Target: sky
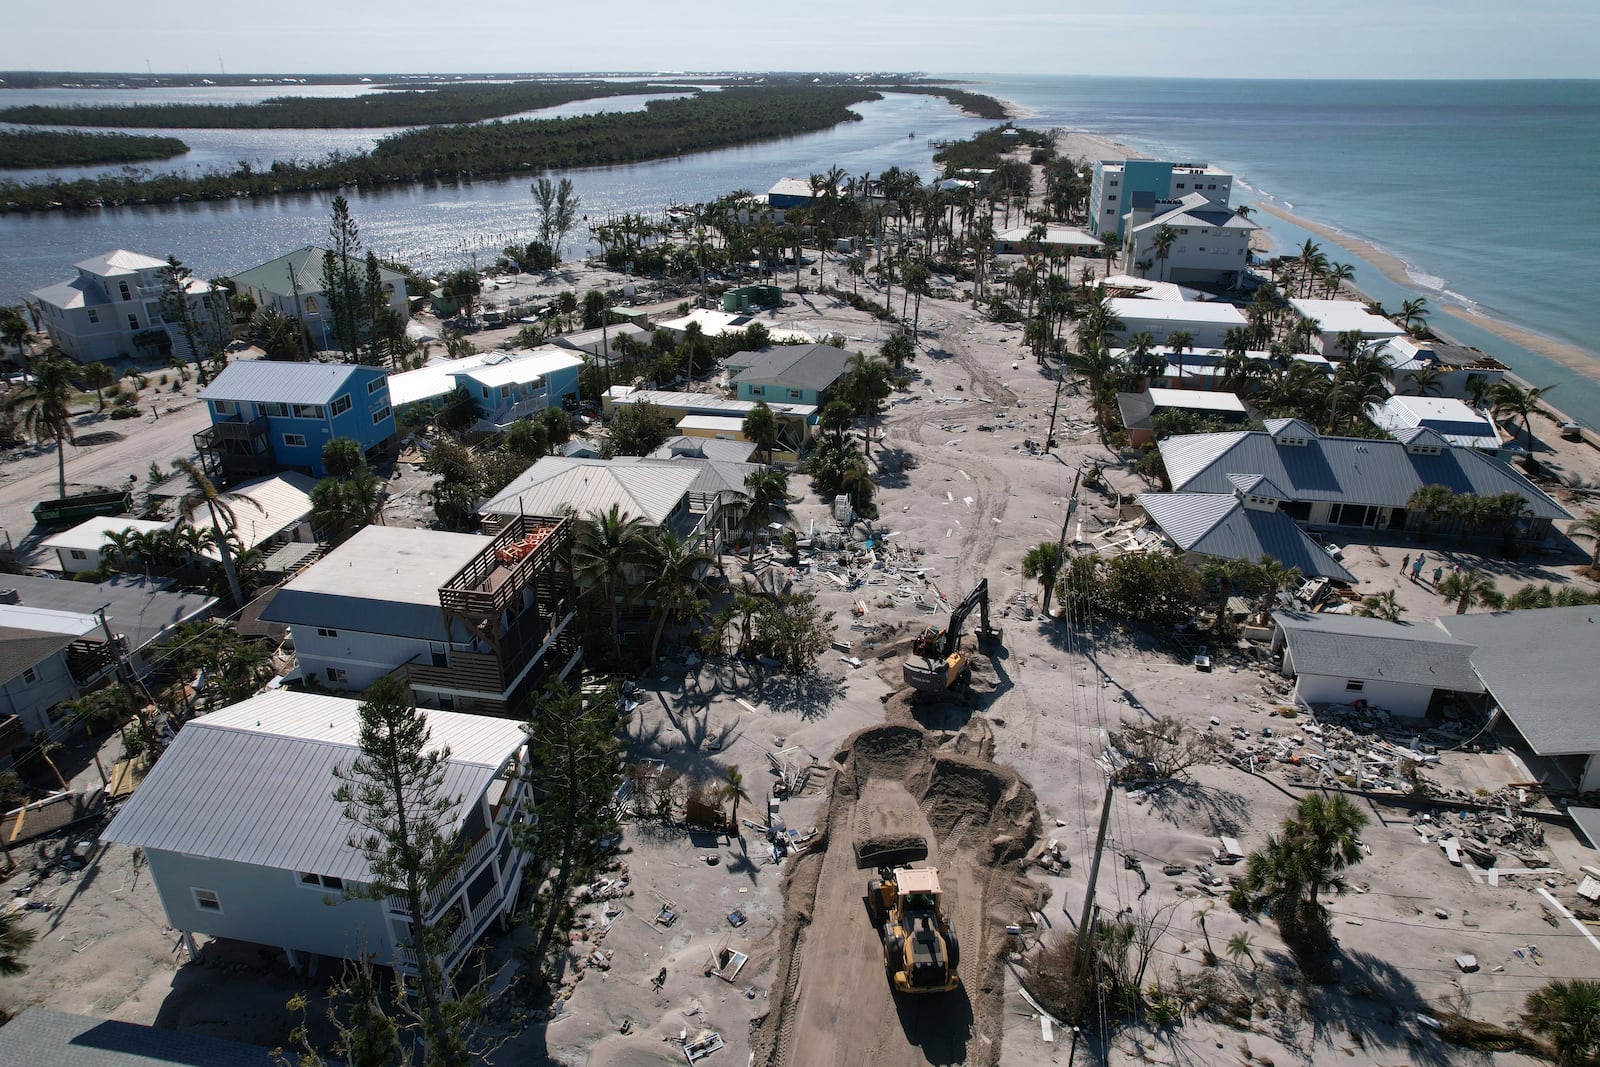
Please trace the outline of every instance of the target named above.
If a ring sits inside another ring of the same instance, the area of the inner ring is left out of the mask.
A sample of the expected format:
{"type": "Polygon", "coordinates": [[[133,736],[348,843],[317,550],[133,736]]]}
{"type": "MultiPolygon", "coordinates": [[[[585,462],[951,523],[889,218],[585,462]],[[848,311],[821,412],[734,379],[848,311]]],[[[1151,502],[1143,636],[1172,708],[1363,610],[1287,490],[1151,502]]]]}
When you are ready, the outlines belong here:
{"type": "Polygon", "coordinates": [[[601,3],[514,2],[457,7],[435,0],[277,0],[269,4],[128,3],[124,0],[7,0],[0,70],[228,73],[675,71],[774,70],[977,72],[1191,77],[1594,78],[1600,46],[1600,0],[965,0],[813,0],[785,5],[715,0],[605,0],[601,3]]]}

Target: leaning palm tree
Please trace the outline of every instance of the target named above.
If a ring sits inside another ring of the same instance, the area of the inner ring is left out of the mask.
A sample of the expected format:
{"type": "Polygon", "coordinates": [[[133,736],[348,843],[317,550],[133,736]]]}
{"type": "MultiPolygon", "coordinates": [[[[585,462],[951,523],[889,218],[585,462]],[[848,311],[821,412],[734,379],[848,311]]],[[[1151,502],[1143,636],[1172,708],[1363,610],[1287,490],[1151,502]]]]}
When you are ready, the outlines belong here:
{"type": "Polygon", "coordinates": [[[775,468],[765,468],[748,473],[745,479],[745,495],[741,502],[749,544],[748,558],[753,560],[756,541],[756,531],[771,522],[774,514],[786,506],[788,499],[788,476],[786,472],[775,468]]]}
{"type": "Polygon", "coordinates": [[[621,660],[620,601],[626,594],[628,580],[643,566],[646,540],[646,527],[643,519],[629,515],[614,503],[605,514],[593,513],[580,530],[574,546],[574,576],[578,586],[586,592],[599,591],[605,598],[609,612],[614,656],[621,660]]]}
{"type": "Polygon", "coordinates": [[[729,822],[737,834],[738,828],[738,810],[740,801],[749,801],[750,796],[745,784],[744,776],[737,765],[731,765],[724,771],[723,782],[720,791],[722,797],[731,801],[732,809],[729,822]]]}
{"type": "Polygon", "coordinates": [[[1164,281],[1166,276],[1166,262],[1179,234],[1173,227],[1163,224],[1157,229],[1152,238],[1152,245],[1154,250],[1155,258],[1162,263],[1162,276],[1164,281]]]}
{"type": "Polygon", "coordinates": [[[219,554],[235,608],[243,608],[246,602],[236,568],[232,543],[229,537],[239,522],[232,504],[243,501],[265,515],[265,510],[260,503],[249,497],[231,495],[222,491],[202,468],[189,459],[181,459],[174,462],[175,470],[189,478],[189,489],[179,503],[179,513],[187,515],[204,506],[210,518],[219,554]]]}
{"type": "Polygon", "coordinates": [[[0,914],[0,976],[14,976],[22,973],[28,968],[23,955],[37,938],[37,933],[22,925],[23,911],[9,911],[0,914]]]}
{"type": "Polygon", "coordinates": [[[1398,622],[1405,610],[1398,602],[1396,592],[1391,589],[1379,594],[1366,597],[1358,611],[1359,616],[1379,619],[1390,622],[1398,622]]]}
{"type": "Polygon", "coordinates": [[[1567,532],[1569,536],[1577,539],[1594,541],[1595,546],[1589,569],[1592,575],[1600,575],[1600,510],[1590,510],[1585,516],[1573,522],[1569,527],[1567,532]]]}
{"type": "Polygon", "coordinates": [[[1399,315],[1408,332],[1415,333],[1426,326],[1424,317],[1429,310],[1426,298],[1418,297],[1403,300],[1399,315]]]}
{"type": "Polygon", "coordinates": [[[33,371],[34,382],[7,406],[12,410],[20,412],[20,420],[24,431],[32,435],[40,446],[54,442],[57,452],[59,497],[65,497],[65,446],[76,441],[71,419],[70,403],[74,390],[71,379],[73,364],[64,357],[53,355],[38,360],[33,371]]]}
{"type": "Polygon", "coordinates": [[[1226,945],[1225,950],[1236,966],[1241,958],[1249,958],[1253,970],[1256,965],[1250,933],[1245,930],[1232,935],[1226,945]]]}
{"type": "Polygon", "coordinates": [[[1530,458],[1534,447],[1534,438],[1531,428],[1531,415],[1536,409],[1540,400],[1550,391],[1554,389],[1556,385],[1523,389],[1513,382],[1502,380],[1490,388],[1488,396],[1495,416],[1521,417],[1530,458]]]}

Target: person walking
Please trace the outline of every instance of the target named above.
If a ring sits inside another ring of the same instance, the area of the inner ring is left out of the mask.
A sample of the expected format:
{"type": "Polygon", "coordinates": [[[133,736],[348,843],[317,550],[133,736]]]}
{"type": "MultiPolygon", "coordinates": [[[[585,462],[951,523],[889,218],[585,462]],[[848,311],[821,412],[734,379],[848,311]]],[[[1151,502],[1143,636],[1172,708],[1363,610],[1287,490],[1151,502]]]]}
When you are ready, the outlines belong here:
{"type": "Polygon", "coordinates": [[[1418,581],[1428,558],[1425,553],[1419,553],[1412,565],[1411,579],[1414,583],[1418,581]]]}
{"type": "Polygon", "coordinates": [[[1402,573],[1404,574],[1410,566],[1411,556],[1408,551],[1403,557],[1401,565],[1402,573]]]}
{"type": "Polygon", "coordinates": [[[1437,588],[1441,581],[1444,574],[1444,567],[1440,565],[1434,568],[1433,575],[1433,585],[1437,588]]]}

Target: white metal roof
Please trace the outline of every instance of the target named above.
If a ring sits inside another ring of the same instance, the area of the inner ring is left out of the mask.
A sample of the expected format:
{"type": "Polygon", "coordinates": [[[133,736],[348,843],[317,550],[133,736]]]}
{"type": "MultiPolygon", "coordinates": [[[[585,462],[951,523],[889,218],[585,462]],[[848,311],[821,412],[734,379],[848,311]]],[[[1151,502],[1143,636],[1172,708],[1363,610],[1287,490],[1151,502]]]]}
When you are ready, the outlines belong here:
{"type": "Polygon", "coordinates": [[[1245,404],[1233,393],[1209,390],[1175,389],[1151,386],[1147,391],[1155,407],[1177,408],[1188,410],[1200,410],[1243,414],[1247,411],[1245,404]]]}
{"type": "Polygon", "coordinates": [[[622,514],[636,517],[655,527],[661,525],[672,515],[701,474],[699,463],[672,460],[660,461],[625,458],[622,462],[545,456],[479,509],[479,514],[516,514],[557,515],[569,509],[584,520],[593,514],[605,514],[615,505],[622,514]]]}
{"type": "MultiPolygon", "coordinates": [[[[348,766],[358,753],[359,700],[276,690],[189,722],[102,835],[103,841],[296,872],[311,872],[363,883],[370,875],[364,856],[348,843],[353,828],[332,796],[338,785],[332,769],[348,766]]],[[[429,749],[449,748],[443,795],[457,800],[476,801],[526,739],[521,724],[504,718],[425,710],[430,733],[429,749]]]]}
{"type": "Polygon", "coordinates": [[[1124,320],[1157,320],[1175,322],[1190,322],[1231,326],[1245,326],[1247,321],[1244,315],[1232,305],[1220,302],[1176,301],[1135,298],[1112,297],[1107,301],[1116,316],[1124,320]]]}
{"type": "MultiPolygon", "coordinates": [[[[760,402],[738,400],[715,394],[638,389],[627,387],[614,387],[607,392],[613,404],[650,403],[661,408],[686,414],[719,414],[742,417],[754,410],[760,402]]],[[[795,404],[780,402],[767,402],[766,406],[779,415],[810,417],[817,412],[816,405],[795,404]]]]}
{"type": "Polygon", "coordinates": [[[1430,626],[1340,614],[1315,614],[1279,611],[1271,616],[1286,638],[1296,673],[1383,681],[1465,692],[1480,692],[1482,688],[1472,668],[1473,645],[1430,626]]]}
{"type": "Polygon", "coordinates": [[[738,417],[724,416],[686,415],[677,422],[677,428],[681,430],[694,429],[742,433],[744,420],[738,417]]]}
{"type": "Polygon", "coordinates": [[[1335,333],[1355,331],[1368,336],[1387,337],[1404,335],[1406,331],[1389,320],[1371,313],[1363,302],[1329,299],[1307,299],[1297,298],[1290,300],[1291,307],[1302,317],[1316,320],[1322,333],[1335,333]]]}
{"type": "Polygon", "coordinates": [[[168,267],[167,261],[121,248],[74,263],[77,269],[100,276],[106,276],[136,272],[142,270],[168,267]]]}
{"type": "Polygon", "coordinates": [[[583,359],[570,351],[551,347],[527,352],[513,354],[515,358],[501,361],[489,361],[477,367],[455,372],[491,388],[509,384],[528,383],[555,372],[583,366],[583,359]]]}
{"type": "Polygon", "coordinates": [[[1438,432],[1450,444],[1493,450],[1499,448],[1502,442],[1491,420],[1457,399],[1442,397],[1425,397],[1393,395],[1380,404],[1368,405],[1368,415],[1377,426],[1392,433],[1412,427],[1424,427],[1438,432]]]}
{"type": "Polygon", "coordinates": [[[106,544],[108,535],[130,529],[143,533],[169,529],[173,525],[168,522],[131,518],[124,516],[96,516],[40,542],[42,547],[59,550],[99,551],[106,544]]]}
{"type": "MultiPolygon", "coordinates": [[[[312,509],[310,494],[316,483],[315,478],[296,472],[284,472],[240,485],[227,491],[224,497],[234,515],[233,529],[247,550],[272,538],[285,529],[307,519],[312,509]]],[[[209,520],[202,506],[190,515],[190,523],[202,528],[209,528],[209,520]]],[[[220,558],[216,547],[208,547],[204,554],[213,559],[220,558]]]]}
{"type": "Polygon", "coordinates": [[[21,605],[5,604],[0,606],[0,627],[46,634],[80,637],[100,628],[99,620],[92,615],[21,605]]]}
{"type": "MultiPolygon", "coordinates": [[[[1101,239],[1079,228],[1071,227],[1048,226],[1044,235],[1040,240],[1042,244],[1050,245],[1080,247],[1098,250],[1104,246],[1101,239]]],[[[1004,243],[1022,243],[1030,239],[1033,227],[1012,227],[1001,231],[995,235],[995,240],[1004,243]]]]}
{"type": "Polygon", "coordinates": [[[293,404],[327,404],[347,388],[349,379],[359,371],[371,370],[354,364],[330,363],[307,363],[259,360],[231,362],[200,394],[200,399],[293,404]]]}

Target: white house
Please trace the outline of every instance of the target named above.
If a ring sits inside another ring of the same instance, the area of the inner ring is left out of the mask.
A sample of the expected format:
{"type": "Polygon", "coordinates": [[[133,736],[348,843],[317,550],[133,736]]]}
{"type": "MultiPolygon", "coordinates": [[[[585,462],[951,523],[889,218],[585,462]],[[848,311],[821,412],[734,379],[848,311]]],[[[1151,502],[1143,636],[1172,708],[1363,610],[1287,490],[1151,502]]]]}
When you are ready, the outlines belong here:
{"type": "MultiPolygon", "coordinates": [[[[308,246],[229,277],[239,292],[252,298],[260,309],[273,309],[305,324],[320,349],[334,344],[327,296],[323,288],[322,275],[325,249],[308,246]]],[[[385,301],[403,325],[409,320],[409,304],[403,275],[386,267],[379,267],[380,284],[385,301]]],[[[365,265],[356,264],[358,277],[365,278],[365,265]]]]}
{"type": "Polygon", "coordinates": [[[576,409],[579,397],[579,372],[585,360],[575,352],[549,344],[538,349],[486,352],[456,360],[447,360],[389,376],[390,402],[400,410],[414,404],[440,405],[458,388],[465,388],[477,403],[481,414],[474,428],[483,432],[500,431],[549,407],[576,409]]]}
{"type": "MultiPolygon", "coordinates": [[[[316,956],[352,960],[364,954],[403,973],[415,973],[410,912],[398,898],[367,899],[358,895],[373,878],[365,856],[349,843],[354,828],[335,798],[334,767],[348,768],[359,752],[359,701],[277,689],[189,722],[104,831],[101,841],[142,849],[169,925],[180,932],[192,956],[197,934],[281,947],[293,966],[316,956]]],[[[506,920],[515,906],[528,855],[515,841],[514,828],[528,822],[524,768],[527,740],[522,724],[506,719],[429,710],[426,714],[431,749],[449,748],[442,795],[456,799],[443,823],[463,859],[430,891],[427,923],[450,930],[444,963],[453,968],[495,920],[506,920]]]]}
{"type": "Polygon", "coordinates": [[[105,552],[110,544],[110,536],[129,529],[142,534],[171,529],[173,524],[169,522],[131,518],[126,516],[96,516],[52,536],[41,542],[41,547],[54,550],[61,569],[66,575],[98,571],[106,563],[105,552]]]}
{"type": "Polygon", "coordinates": [[[1436,431],[1453,446],[1475,449],[1502,459],[1509,455],[1496,427],[1489,417],[1454,398],[1394,395],[1379,404],[1369,404],[1367,411],[1368,418],[1379,428],[1396,435],[1403,431],[1423,427],[1436,431]]]}
{"type": "Polygon", "coordinates": [[[1373,313],[1361,302],[1347,300],[1294,298],[1289,301],[1291,307],[1300,318],[1315,321],[1318,325],[1318,333],[1310,338],[1313,348],[1332,359],[1342,360],[1347,357],[1340,343],[1340,335],[1347,333],[1358,334],[1362,339],[1387,341],[1405,336],[1406,330],[1385,318],[1373,313]]]}
{"type": "Polygon", "coordinates": [[[1474,347],[1449,344],[1435,340],[1424,341],[1402,336],[1367,343],[1362,353],[1376,355],[1387,365],[1390,384],[1397,393],[1413,392],[1420,374],[1425,374],[1440,396],[1476,402],[1504,377],[1510,367],[1474,347]]]}
{"type": "MultiPolygon", "coordinates": [[[[77,277],[33,292],[52,342],[71,358],[81,363],[175,353],[191,360],[194,356],[179,324],[166,319],[163,304],[165,260],[119,249],[75,263],[77,277]]],[[[198,344],[218,344],[226,342],[232,328],[224,294],[202,279],[190,279],[186,294],[198,344]]]]}
{"type": "Polygon", "coordinates": [[[1276,627],[1271,651],[1283,651],[1282,674],[1296,679],[1296,699],[1305,704],[1363,704],[1409,718],[1420,718],[1447,695],[1483,691],[1470,661],[1475,646],[1430,626],[1347,615],[1278,611],[1271,614],[1276,627]]]}
{"type": "Polygon", "coordinates": [[[1113,335],[1125,343],[1129,337],[1139,333],[1149,333],[1158,343],[1163,342],[1175,332],[1182,331],[1191,334],[1191,349],[1221,348],[1229,330],[1247,326],[1247,319],[1239,309],[1228,303],[1204,301],[1181,301],[1119,297],[1109,297],[1107,303],[1123,325],[1113,335]]]}
{"type": "Polygon", "coordinates": [[[301,673],[308,681],[340,691],[361,692],[383,675],[398,674],[422,706],[506,713],[547,677],[566,677],[581,656],[574,635],[575,604],[571,576],[571,520],[513,514],[494,537],[409,528],[368,526],[285,584],[261,613],[261,621],[289,626],[301,673]]]}
{"type": "Polygon", "coordinates": [[[1251,235],[1261,227],[1230,209],[1225,202],[1217,204],[1201,193],[1190,193],[1175,201],[1157,201],[1149,207],[1136,203],[1124,223],[1123,270],[1133,270],[1146,263],[1162,280],[1195,284],[1233,284],[1249,266],[1251,235]],[[1169,229],[1175,237],[1164,258],[1159,253],[1157,239],[1163,229],[1169,229]]]}
{"type": "Polygon", "coordinates": [[[15,716],[28,734],[47,729],[56,721],[51,712],[61,703],[80,696],[80,685],[89,683],[89,669],[101,674],[112,664],[109,655],[85,656],[84,651],[104,647],[101,624],[95,615],[12,604],[0,604],[0,716],[15,716]]]}
{"type": "Polygon", "coordinates": [[[1081,256],[1099,256],[1104,246],[1101,238],[1075,227],[1047,225],[1036,228],[1032,226],[1007,228],[995,234],[993,250],[995,255],[1014,255],[1025,254],[1031,245],[1048,254],[1061,254],[1081,256]]]}

